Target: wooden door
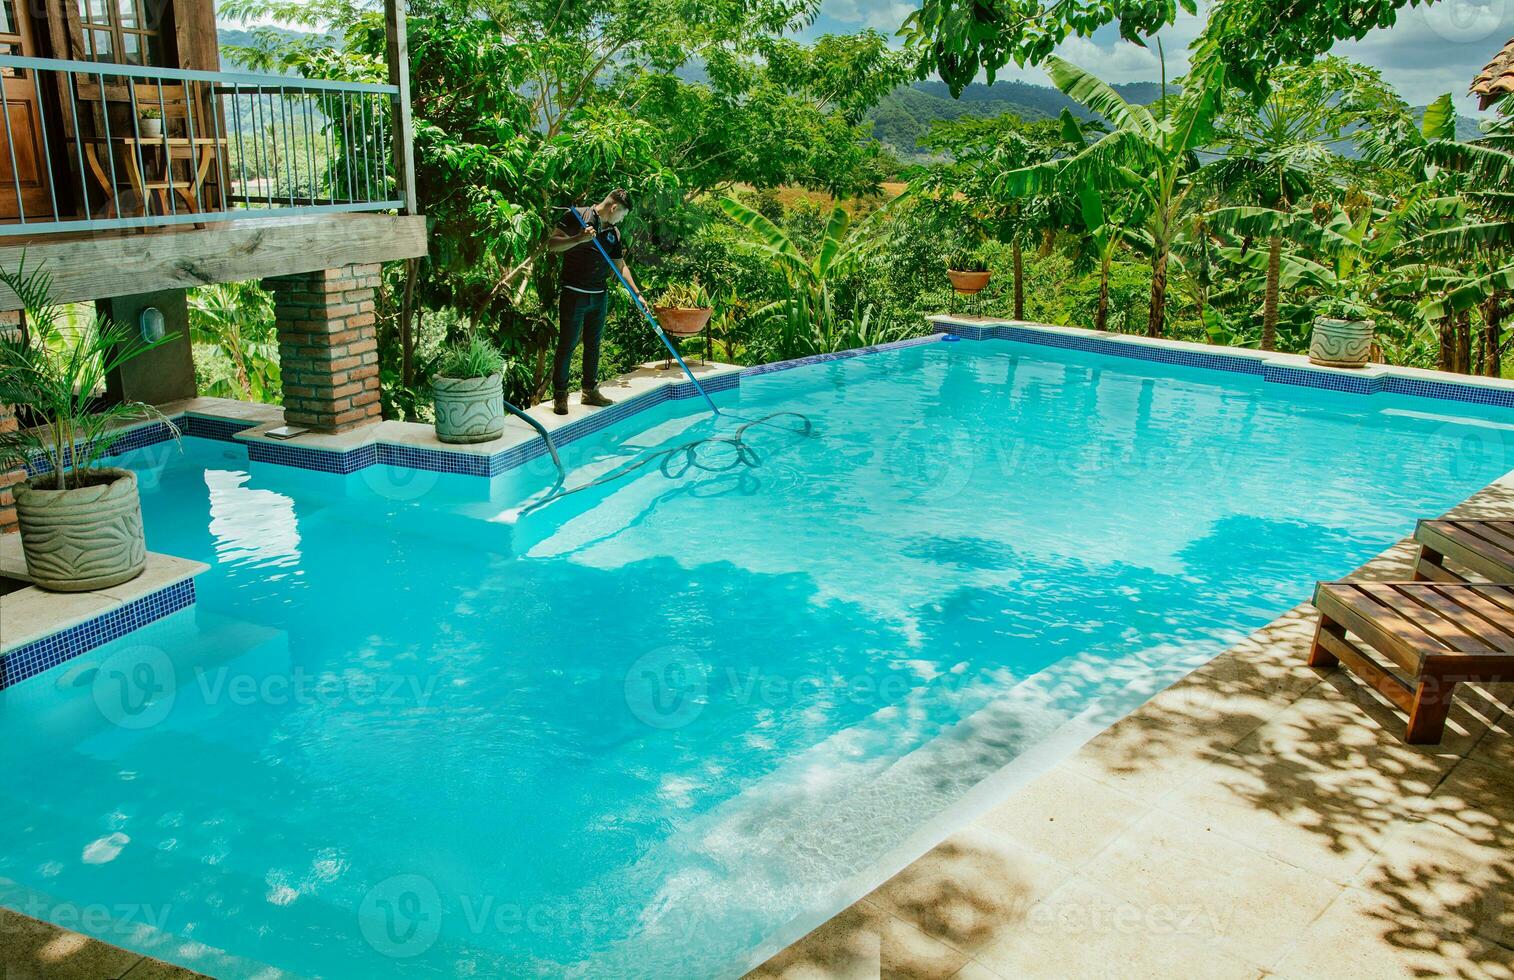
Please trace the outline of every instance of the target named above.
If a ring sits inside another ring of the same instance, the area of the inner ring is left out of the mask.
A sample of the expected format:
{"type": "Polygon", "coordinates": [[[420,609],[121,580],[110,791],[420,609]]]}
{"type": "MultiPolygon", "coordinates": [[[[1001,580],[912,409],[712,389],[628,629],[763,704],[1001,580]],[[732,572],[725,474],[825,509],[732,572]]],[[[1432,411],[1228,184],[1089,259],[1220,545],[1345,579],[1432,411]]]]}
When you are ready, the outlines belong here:
{"type": "MultiPolygon", "coordinates": [[[[53,220],[52,206],[48,186],[47,157],[43,139],[38,80],[31,69],[0,68],[0,83],[3,87],[8,123],[0,119],[0,221],[11,222],[18,220],[23,210],[27,220],[53,220]]],[[[0,0],[0,54],[35,56],[35,44],[25,0],[0,0]]]]}

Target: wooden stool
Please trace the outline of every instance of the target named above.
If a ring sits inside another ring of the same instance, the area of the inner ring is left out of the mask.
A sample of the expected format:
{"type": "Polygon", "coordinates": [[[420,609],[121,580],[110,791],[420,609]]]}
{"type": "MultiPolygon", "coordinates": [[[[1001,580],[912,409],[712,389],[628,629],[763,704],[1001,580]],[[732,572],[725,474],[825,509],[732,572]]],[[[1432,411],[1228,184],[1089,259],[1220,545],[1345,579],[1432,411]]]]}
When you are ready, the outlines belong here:
{"type": "Polygon", "coordinates": [[[1447,568],[1444,563],[1447,558],[1493,582],[1514,583],[1514,521],[1500,521],[1421,520],[1416,527],[1415,540],[1421,545],[1414,575],[1415,581],[1459,582],[1466,581],[1465,577],[1447,568]]]}
{"type": "Polygon", "coordinates": [[[1514,586],[1473,584],[1402,583],[1319,583],[1313,602],[1322,613],[1308,660],[1310,667],[1331,668],[1341,663],[1409,715],[1406,741],[1412,744],[1439,743],[1457,682],[1514,680],[1514,586]],[[1374,651],[1388,660],[1397,672],[1380,665],[1374,651]],[[1353,642],[1348,633],[1362,641],[1353,642]]]}

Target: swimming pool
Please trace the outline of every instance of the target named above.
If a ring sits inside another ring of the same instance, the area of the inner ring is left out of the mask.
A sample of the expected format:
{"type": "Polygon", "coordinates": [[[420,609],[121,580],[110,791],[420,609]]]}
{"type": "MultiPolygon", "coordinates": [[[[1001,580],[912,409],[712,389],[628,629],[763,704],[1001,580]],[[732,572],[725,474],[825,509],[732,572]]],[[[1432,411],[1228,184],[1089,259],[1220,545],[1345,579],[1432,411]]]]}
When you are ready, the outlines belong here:
{"type": "MultiPolygon", "coordinates": [[[[209,562],[193,607],[1,692],[0,902],[217,975],[256,975],[264,964],[299,974],[344,977],[560,974],[675,977],[738,973],[755,956],[858,897],[978,783],[1019,760],[1059,753],[1309,594],[1314,579],[1338,576],[1513,466],[1514,411],[1389,395],[1363,396],[1273,384],[1251,377],[992,340],[924,345],[754,377],[722,398],[746,416],[791,408],[814,420],[812,437],[754,431],[759,469],[670,480],[656,471],[520,516],[521,499],[548,481],[543,463],[493,480],[373,466],[346,477],[249,462],[240,446],[195,438],[124,455],[141,474],[150,549],[209,562]]],[[[631,453],[726,429],[683,402],[666,404],[569,448],[577,479],[631,453]]]]}

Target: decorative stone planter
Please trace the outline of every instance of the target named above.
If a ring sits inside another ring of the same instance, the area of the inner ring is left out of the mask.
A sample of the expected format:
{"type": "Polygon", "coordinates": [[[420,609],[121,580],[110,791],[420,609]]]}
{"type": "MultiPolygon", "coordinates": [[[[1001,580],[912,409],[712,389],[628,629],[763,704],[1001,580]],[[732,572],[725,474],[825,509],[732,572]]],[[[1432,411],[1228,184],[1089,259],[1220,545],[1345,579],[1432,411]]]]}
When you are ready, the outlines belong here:
{"type": "Polygon", "coordinates": [[[47,489],[51,477],[41,477],[16,487],[14,495],[24,557],[34,585],[53,591],[80,592],[109,588],[135,578],[145,568],[146,554],[137,478],[132,471],[114,468],[99,468],[92,471],[90,485],[68,490],[47,489]]]}
{"type": "Polygon", "coordinates": [[[1317,316],[1313,324],[1309,354],[1310,362],[1324,366],[1351,368],[1364,367],[1368,362],[1374,334],[1374,322],[1370,320],[1364,321],[1351,321],[1317,316]]]}
{"type": "Polygon", "coordinates": [[[712,317],[713,308],[654,306],[654,313],[664,332],[672,336],[683,338],[691,337],[701,333],[712,317]]]}
{"type": "Polygon", "coordinates": [[[968,271],[948,270],[948,276],[955,292],[961,295],[973,295],[985,288],[990,281],[991,271],[968,271]]]}
{"type": "Polygon", "coordinates": [[[434,379],[433,394],[436,419],[435,428],[437,438],[445,443],[464,444],[489,441],[502,436],[505,424],[505,415],[501,374],[496,373],[485,378],[458,379],[441,377],[434,379]]]}

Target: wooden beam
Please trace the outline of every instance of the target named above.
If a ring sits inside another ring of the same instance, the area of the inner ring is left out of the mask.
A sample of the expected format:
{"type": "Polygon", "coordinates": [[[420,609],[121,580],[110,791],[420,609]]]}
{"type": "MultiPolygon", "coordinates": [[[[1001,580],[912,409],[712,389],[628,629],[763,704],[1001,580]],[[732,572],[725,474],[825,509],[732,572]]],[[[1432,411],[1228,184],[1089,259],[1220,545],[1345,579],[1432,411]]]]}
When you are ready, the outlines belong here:
{"type": "MultiPolygon", "coordinates": [[[[27,244],[0,244],[0,268],[15,269],[24,254],[29,269],[43,263],[53,276],[55,301],[78,302],[221,282],[257,280],[348,265],[395,261],[425,255],[427,246],[424,217],[386,214],[350,214],[279,220],[241,220],[216,223],[206,228],[64,240],[40,239],[27,244]]],[[[14,294],[0,286],[0,311],[20,307],[14,294]]]]}
{"type": "Polygon", "coordinates": [[[408,61],[408,48],[405,0],[385,0],[389,77],[390,83],[399,89],[395,97],[393,134],[397,184],[400,196],[405,202],[402,213],[414,215],[419,213],[416,192],[412,118],[408,61]]]}

